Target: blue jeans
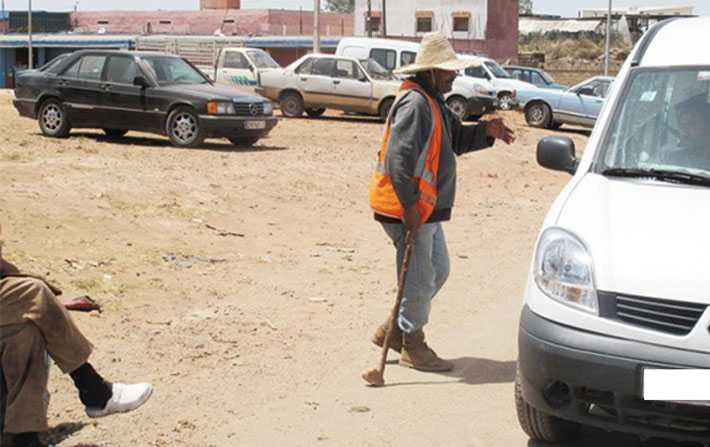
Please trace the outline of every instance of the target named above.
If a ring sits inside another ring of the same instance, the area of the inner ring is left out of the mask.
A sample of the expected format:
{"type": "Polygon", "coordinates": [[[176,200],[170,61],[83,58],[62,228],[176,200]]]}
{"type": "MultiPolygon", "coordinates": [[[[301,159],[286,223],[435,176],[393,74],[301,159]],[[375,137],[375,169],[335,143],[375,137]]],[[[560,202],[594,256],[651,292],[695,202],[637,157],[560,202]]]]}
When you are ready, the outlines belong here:
{"type": "MultiPolygon", "coordinates": [[[[447,280],[450,269],[449,257],[443,230],[441,223],[423,224],[417,232],[413,247],[398,320],[399,327],[407,334],[425,327],[428,321],[431,307],[431,301],[447,280]]],[[[383,228],[396,247],[397,279],[401,270],[404,256],[406,230],[402,224],[382,223],[383,228]]]]}

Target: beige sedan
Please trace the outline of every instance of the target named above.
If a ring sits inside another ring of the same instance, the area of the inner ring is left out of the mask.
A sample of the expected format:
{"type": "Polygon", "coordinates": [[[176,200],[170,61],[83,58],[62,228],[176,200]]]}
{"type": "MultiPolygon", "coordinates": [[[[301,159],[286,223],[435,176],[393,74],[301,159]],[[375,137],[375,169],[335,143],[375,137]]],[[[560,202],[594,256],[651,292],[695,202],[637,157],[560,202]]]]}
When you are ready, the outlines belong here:
{"type": "Polygon", "coordinates": [[[363,63],[353,58],[319,54],[310,54],[301,58],[282,70],[275,70],[260,74],[260,85],[256,92],[279,103],[283,115],[289,117],[300,117],[305,111],[309,116],[316,117],[322,115],[326,109],[332,109],[378,116],[385,119],[397,94],[401,81],[395,79],[374,61],[370,60],[363,63]]]}

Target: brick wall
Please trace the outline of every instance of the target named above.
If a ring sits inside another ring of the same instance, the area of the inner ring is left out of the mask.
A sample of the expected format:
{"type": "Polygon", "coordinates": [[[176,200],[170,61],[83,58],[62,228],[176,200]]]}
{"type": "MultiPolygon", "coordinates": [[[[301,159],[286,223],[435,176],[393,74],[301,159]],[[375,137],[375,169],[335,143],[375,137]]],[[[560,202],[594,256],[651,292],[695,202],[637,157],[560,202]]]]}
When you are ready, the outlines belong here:
{"type": "MultiPolygon", "coordinates": [[[[72,22],[77,32],[96,32],[102,29],[107,33],[118,34],[163,33],[188,34],[211,34],[220,29],[225,35],[313,35],[313,19],[311,11],[276,10],[207,10],[199,11],[127,11],[79,12],[72,15],[72,22]]],[[[353,19],[351,14],[323,13],[321,17],[321,34],[335,36],[353,34],[353,19]]]]}
{"type": "Polygon", "coordinates": [[[200,0],[200,10],[209,9],[240,9],[240,0],[200,0]]]}

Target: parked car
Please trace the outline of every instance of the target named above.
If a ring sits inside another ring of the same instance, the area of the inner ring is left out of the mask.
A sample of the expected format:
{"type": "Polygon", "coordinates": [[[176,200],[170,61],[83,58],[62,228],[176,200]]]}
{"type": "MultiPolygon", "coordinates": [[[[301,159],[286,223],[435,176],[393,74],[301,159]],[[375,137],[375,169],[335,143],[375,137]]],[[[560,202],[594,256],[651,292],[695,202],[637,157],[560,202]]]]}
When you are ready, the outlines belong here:
{"type": "MultiPolygon", "coordinates": [[[[414,42],[392,39],[386,39],[359,37],[348,37],[341,39],[336,50],[336,55],[347,57],[352,57],[359,60],[374,60],[382,67],[390,72],[409,64],[414,63],[420,45],[414,42]]],[[[492,84],[485,79],[476,79],[464,76],[463,74],[455,79],[452,90],[445,97],[448,107],[462,119],[475,119],[498,108],[497,92],[492,84]]]]}
{"type": "Polygon", "coordinates": [[[601,110],[614,78],[602,76],[596,76],[566,90],[538,89],[518,92],[518,100],[524,113],[528,126],[541,128],[556,129],[565,123],[593,127],[601,110]]]}
{"type": "Polygon", "coordinates": [[[667,384],[662,398],[649,378],[655,375],[710,368],[710,282],[707,277],[710,211],[710,155],[708,151],[710,112],[710,54],[700,50],[710,35],[710,17],[662,21],[647,31],[623,65],[580,161],[576,159],[574,142],[568,137],[548,136],[537,145],[537,160],[544,167],[574,174],[571,180],[551,206],[538,237],[526,287],[520,324],[515,398],[520,426],[534,440],[574,445],[581,425],[636,434],[642,438],[661,438],[707,444],[710,437],[710,405],[693,399],[707,399],[707,373],[701,381],[677,378],[667,384]]]}
{"type": "Polygon", "coordinates": [[[21,116],[37,119],[43,135],[54,137],[67,137],[72,128],[101,128],[109,137],[120,137],[130,130],[139,130],[167,135],[173,145],[180,147],[197,147],[207,137],[226,138],[236,145],[252,145],[267,134],[278,123],[272,112],[272,104],[263,98],[242,93],[230,88],[216,86],[186,60],[168,54],[99,50],[82,50],[74,53],[44,71],[26,73],[17,79],[14,104],[21,116]]]}
{"type": "Polygon", "coordinates": [[[556,82],[547,72],[540,68],[519,66],[515,65],[507,65],[502,67],[513,77],[521,81],[527,82],[534,85],[539,88],[544,88],[560,90],[565,90],[569,88],[556,82]]]}
{"type": "Polygon", "coordinates": [[[481,81],[486,81],[491,84],[495,93],[499,100],[501,110],[509,110],[513,108],[518,104],[517,95],[519,91],[538,89],[533,84],[515,79],[500,66],[495,60],[479,56],[467,55],[458,55],[463,59],[473,59],[480,60],[483,64],[470,67],[464,70],[465,76],[481,81]]]}

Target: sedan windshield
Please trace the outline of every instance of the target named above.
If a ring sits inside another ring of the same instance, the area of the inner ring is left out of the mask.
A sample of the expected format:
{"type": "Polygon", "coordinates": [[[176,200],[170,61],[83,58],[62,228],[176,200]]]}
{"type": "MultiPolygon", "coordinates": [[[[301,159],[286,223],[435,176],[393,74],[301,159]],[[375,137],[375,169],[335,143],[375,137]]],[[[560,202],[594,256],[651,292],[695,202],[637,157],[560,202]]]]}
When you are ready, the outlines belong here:
{"type": "Polygon", "coordinates": [[[368,59],[360,62],[370,76],[372,78],[378,80],[396,80],[396,78],[390,71],[386,69],[376,61],[373,59],[368,59]]]}
{"type": "Polygon", "coordinates": [[[252,60],[258,69],[265,68],[267,69],[272,68],[280,68],[280,65],[267,53],[263,51],[252,50],[246,52],[252,60]]]}
{"type": "Polygon", "coordinates": [[[510,75],[499,65],[496,62],[492,61],[485,61],[485,64],[488,69],[493,73],[496,78],[510,78],[510,75]]]}
{"type": "Polygon", "coordinates": [[[192,66],[181,58],[168,56],[146,56],[142,58],[152,70],[155,77],[160,85],[181,84],[204,84],[208,82],[203,75],[192,66]]]}
{"type": "Polygon", "coordinates": [[[650,70],[640,71],[632,77],[631,83],[620,100],[620,107],[608,131],[604,148],[596,163],[596,171],[606,175],[655,178],[659,180],[689,183],[698,183],[698,177],[710,179],[710,103],[710,69],[676,69],[672,70],[650,70]]]}
{"type": "Polygon", "coordinates": [[[541,71],[537,72],[541,75],[547,84],[551,84],[555,83],[555,81],[547,72],[543,71],[541,71]]]}

